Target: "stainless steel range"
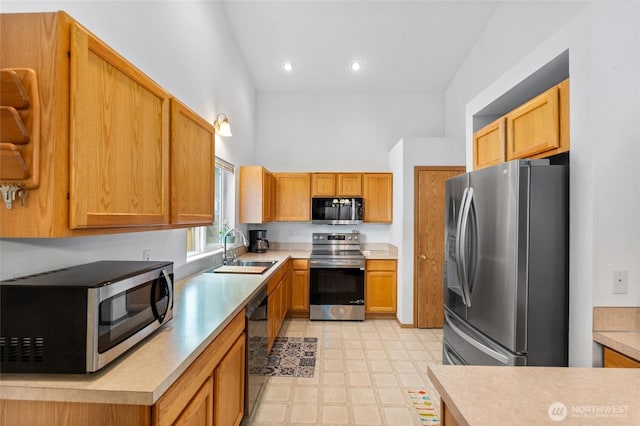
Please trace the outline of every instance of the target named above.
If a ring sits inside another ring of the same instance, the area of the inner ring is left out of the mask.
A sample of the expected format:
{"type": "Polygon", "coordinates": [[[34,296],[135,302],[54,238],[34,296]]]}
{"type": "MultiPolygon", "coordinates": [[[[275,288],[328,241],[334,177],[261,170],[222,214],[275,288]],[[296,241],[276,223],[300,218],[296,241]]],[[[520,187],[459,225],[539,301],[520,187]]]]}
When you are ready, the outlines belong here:
{"type": "Polygon", "coordinates": [[[361,238],[359,233],[355,231],[351,233],[312,233],[312,251],[310,257],[310,320],[364,320],[364,280],[365,258],[360,249],[361,238]]]}

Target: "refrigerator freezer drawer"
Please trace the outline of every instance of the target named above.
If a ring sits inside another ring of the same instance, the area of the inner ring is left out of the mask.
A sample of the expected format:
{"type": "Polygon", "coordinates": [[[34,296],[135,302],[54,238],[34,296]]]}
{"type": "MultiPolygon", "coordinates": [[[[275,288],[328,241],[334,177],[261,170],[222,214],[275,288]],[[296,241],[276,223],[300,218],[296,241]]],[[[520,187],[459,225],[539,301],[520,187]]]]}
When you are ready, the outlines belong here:
{"type": "Polygon", "coordinates": [[[519,366],[527,365],[527,360],[526,356],[516,354],[512,353],[480,333],[445,307],[445,315],[443,329],[443,363],[478,365],[487,365],[498,366],[502,365],[519,366]]]}

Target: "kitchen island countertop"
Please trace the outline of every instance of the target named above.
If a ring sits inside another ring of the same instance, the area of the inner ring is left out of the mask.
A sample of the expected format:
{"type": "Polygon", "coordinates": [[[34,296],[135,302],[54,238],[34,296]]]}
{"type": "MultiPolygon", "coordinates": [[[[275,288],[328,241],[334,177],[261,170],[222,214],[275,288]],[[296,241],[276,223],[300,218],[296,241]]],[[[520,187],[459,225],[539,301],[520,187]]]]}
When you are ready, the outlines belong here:
{"type": "Polygon", "coordinates": [[[508,367],[429,365],[428,376],[434,385],[447,409],[460,425],[533,424],[595,424],[620,425],[640,424],[640,369],[569,368],[565,367],[508,367]]]}
{"type": "Polygon", "coordinates": [[[246,304],[288,258],[309,257],[295,251],[271,251],[264,254],[247,253],[242,259],[278,260],[277,264],[261,274],[234,274],[200,273],[175,283],[174,319],[111,364],[96,373],[71,375],[49,374],[0,374],[0,399],[18,400],[153,405],[158,399],[243,308],[246,304]]]}

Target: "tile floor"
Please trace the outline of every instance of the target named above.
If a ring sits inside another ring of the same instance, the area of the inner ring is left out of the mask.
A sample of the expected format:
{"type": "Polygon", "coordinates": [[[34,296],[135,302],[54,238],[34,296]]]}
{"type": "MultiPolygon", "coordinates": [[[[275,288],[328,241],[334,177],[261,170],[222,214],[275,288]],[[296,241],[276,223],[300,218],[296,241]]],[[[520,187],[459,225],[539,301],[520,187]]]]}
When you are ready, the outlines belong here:
{"type": "Polygon", "coordinates": [[[247,426],[288,425],[422,425],[407,391],[424,389],[434,396],[437,412],[439,408],[438,396],[426,375],[428,364],[441,364],[442,330],[401,328],[395,320],[367,320],[363,322],[311,321],[304,319],[287,319],[283,325],[281,336],[318,338],[318,348],[314,378],[269,377],[251,417],[242,423],[247,426]]]}

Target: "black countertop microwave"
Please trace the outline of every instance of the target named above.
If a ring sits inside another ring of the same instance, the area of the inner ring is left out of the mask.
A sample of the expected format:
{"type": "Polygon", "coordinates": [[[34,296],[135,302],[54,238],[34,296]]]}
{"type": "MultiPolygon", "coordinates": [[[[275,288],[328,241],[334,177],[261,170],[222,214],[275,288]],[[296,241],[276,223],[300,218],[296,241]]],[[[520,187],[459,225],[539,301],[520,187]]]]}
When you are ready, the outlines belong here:
{"type": "Polygon", "coordinates": [[[345,198],[334,197],[330,198],[312,198],[312,223],[317,224],[330,224],[334,225],[341,224],[360,224],[363,222],[364,204],[362,198],[345,198]]]}
{"type": "Polygon", "coordinates": [[[173,262],[145,261],[101,261],[7,280],[0,281],[0,371],[4,373],[79,373],[94,372],[105,366],[173,318],[173,262]]]}

